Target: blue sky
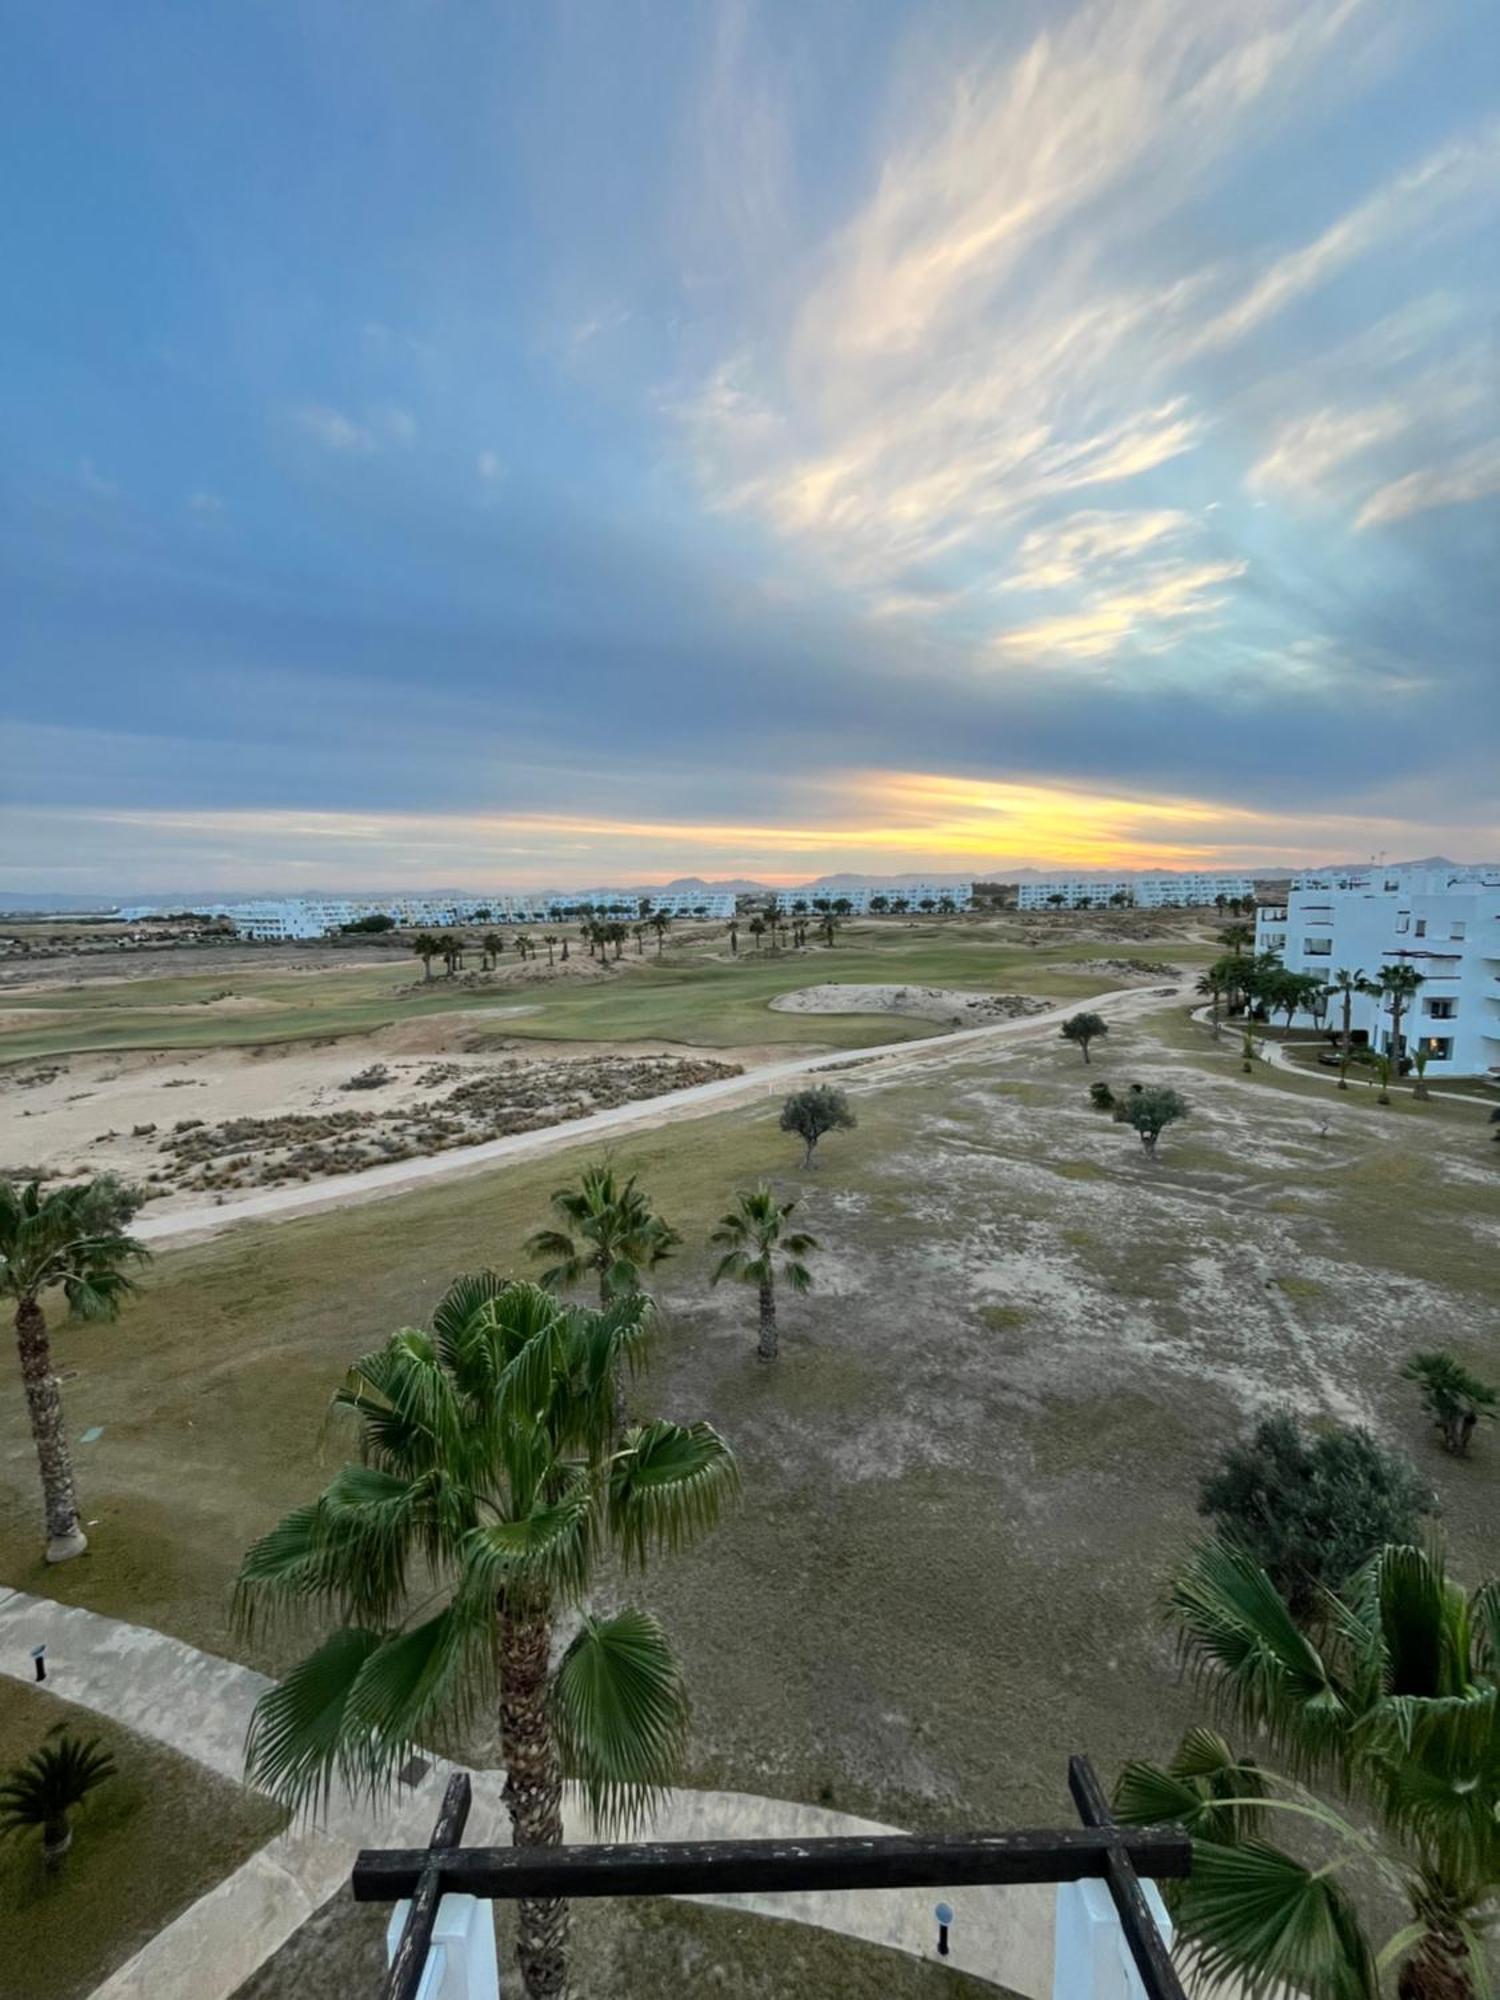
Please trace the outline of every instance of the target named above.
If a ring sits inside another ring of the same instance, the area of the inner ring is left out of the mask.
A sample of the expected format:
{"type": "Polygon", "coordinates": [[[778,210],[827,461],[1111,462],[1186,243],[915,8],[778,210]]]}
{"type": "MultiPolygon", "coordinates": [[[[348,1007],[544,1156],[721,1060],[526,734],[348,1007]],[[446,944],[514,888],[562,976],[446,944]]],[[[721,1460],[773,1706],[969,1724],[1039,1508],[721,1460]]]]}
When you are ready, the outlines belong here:
{"type": "Polygon", "coordinates": [[[1500,44],[1490,0],[1100,0],[1094,5],[620,0],[528,7],[419,0],[216,7],[12,3],[0,86],[3,693],[0,888],[69,891],[580,882],[992,865],[1286,863],[1384,853],[1500,853],[1500,44]]]}

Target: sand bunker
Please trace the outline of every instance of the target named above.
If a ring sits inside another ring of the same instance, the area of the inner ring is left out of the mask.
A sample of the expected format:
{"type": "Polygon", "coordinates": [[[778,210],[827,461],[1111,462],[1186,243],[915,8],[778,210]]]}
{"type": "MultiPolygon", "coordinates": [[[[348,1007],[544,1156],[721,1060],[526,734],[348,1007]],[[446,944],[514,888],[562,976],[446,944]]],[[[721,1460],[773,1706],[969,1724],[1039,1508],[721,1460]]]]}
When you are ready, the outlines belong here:
{"type": "Polygon", "coordinates": [[[963,1026],[1023,1018],[1046,1011],[1055,1003],[1031,996],[986,994],[960,990],[901,985],[827,983],[776,996],[769,1004],[774,1010],[814,1014],[892,1014],[963,1026]]]}

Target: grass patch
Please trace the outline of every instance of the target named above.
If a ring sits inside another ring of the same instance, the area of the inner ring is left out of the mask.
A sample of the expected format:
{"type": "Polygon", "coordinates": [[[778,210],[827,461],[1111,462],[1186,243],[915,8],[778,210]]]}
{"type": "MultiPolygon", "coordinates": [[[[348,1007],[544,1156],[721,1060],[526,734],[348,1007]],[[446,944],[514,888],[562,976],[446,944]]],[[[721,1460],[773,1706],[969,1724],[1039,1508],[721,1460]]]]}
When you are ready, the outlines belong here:
{"type": "Polygon", "coordinates": [[[73,1735],[99,1738],[115,1759],[119,1770],[74,1815],[74,1842],[61,1870],[50,1874],[42,1864],[39,1841],[32,1836],[0,1842],[0,1933],[4,1939],[3,1990],[8,2000],[71,2000],[86,1993],[279,1830],[286,1817],[274,1804],[103,1718],[54,1697],[45,1689],[0,1679],[0,1770],[21,1762],[61,1724],[73,1735]]]}

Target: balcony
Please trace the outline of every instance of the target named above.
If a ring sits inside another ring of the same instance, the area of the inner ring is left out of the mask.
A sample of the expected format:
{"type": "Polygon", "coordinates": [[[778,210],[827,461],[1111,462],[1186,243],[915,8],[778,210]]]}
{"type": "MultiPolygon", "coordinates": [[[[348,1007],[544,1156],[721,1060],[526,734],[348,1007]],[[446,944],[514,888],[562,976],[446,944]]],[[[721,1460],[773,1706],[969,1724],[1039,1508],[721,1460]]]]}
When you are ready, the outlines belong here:
{"type": "Polygon", "coordinates": [[[978,1906],[1002,1887],[1025,1899],[986,1912],[994,1955],[1006,1962],[972,1970],[1004,1977],[1032,2000],[1186,2000],[1170,1954],[1171,1924],[1153,1882],[1183,1878],[1192,1870],[1192,1844],[1181,1827],[1118,1827],[1090,1762],[1078,1755],[1069,1760],[1068,1783],[1081,1825],[1059,1829],[959,1834],[658,1842],[529,1848],[460,1846],[473,1795],[467,1772],[452,1775],[427,1848],[360,1853],[351,1876],[354,1901],[395,1904],[387,1931],[388,1970],[379,2000],[499,2000],[493,1901],[681,1896],[748,1899],[748,1907],[828,1926],[827,1899],[838,1892],[864,1892],[892,1901],[891,1892],[916,1888],[948,1895],[931,1910],[930,1933],[934,1955],[947,1959],[955,1923],[987,1923],[978,1906]],[[1037,1933],[1018,1954],[1018,1930],[1037,1933]],[[1054,1887],[1049,1909],[1033,1892],[1054,1887]],[[794,1899],[772,1912],[771,1898],[794,1899]]]}

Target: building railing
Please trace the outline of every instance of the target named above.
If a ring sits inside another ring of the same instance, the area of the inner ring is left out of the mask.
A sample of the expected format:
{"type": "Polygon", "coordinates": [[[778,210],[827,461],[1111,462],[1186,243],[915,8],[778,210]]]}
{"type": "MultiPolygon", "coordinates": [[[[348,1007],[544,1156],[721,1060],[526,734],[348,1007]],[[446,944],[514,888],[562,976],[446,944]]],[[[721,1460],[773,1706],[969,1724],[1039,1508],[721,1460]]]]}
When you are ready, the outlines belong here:
{"type": "MultiPolygon", "coordinates": [[[[496,1900],[788,1893],[1101,1882],[1107,1891],[1145,2000],[1186,2000],[1164,1936],[1143,1884],[1188,1876],[1192,1865],[1191,1841],[1180,1827],[1120,1828],[1088,1759],[1077,1755],[1069,1760],[1068,1783],[1081,1823],[1078,1827],[1001,1832],[741,1841],[607,1843],[543,1848],[460,1847],[471,1801],[470,1779],[462,1772],[451,1778],[427,1848],[360,1852],[353,1871],[352,1892],[356,1902],[409,1903],[381,1993],[383,2000],[437,2000],[449,1989],[428,1979],[434,1938],[445,1896],[479,1899],[479,1909],[496,1900]]],[[[467,2000],[490,2000],[498,1993],[492,1926],[487,1910],[478,1941],[484,1970],[458,1987],[467,2000]]],[[[1075,1972],[1066,2000],[1090,2000],[1075,1972]]]]}

